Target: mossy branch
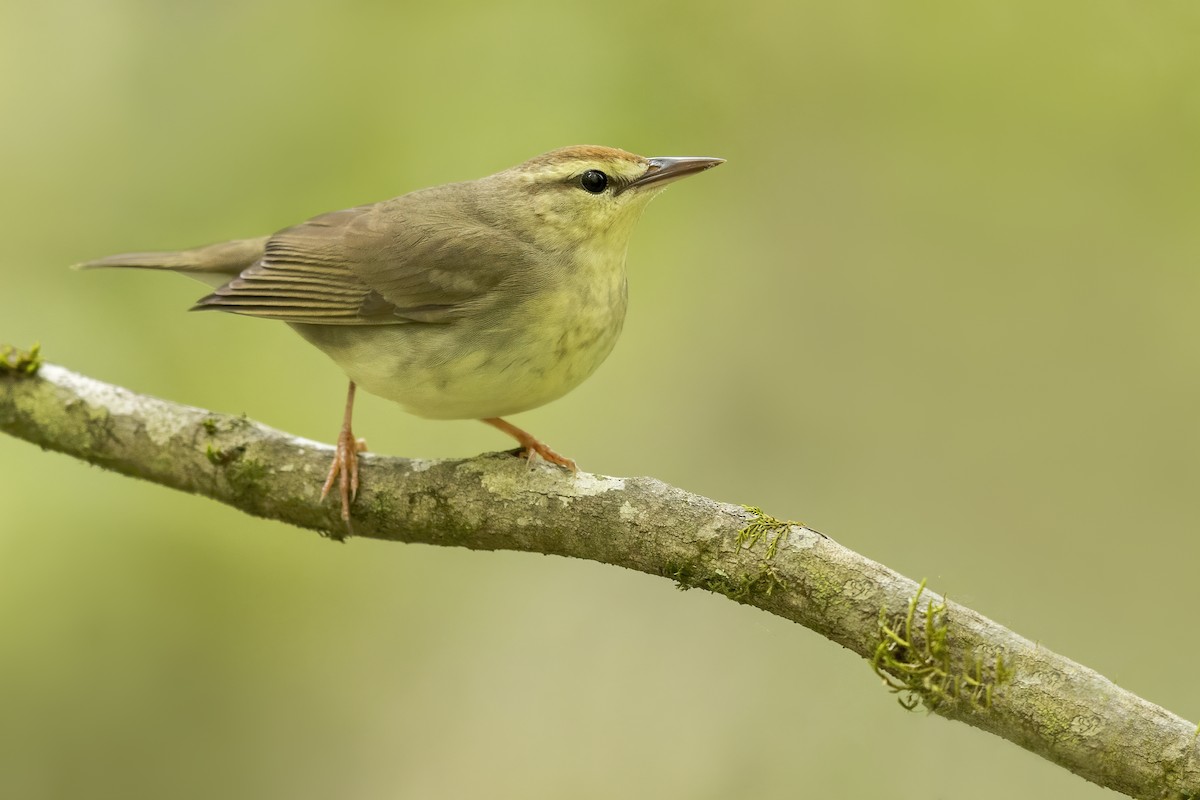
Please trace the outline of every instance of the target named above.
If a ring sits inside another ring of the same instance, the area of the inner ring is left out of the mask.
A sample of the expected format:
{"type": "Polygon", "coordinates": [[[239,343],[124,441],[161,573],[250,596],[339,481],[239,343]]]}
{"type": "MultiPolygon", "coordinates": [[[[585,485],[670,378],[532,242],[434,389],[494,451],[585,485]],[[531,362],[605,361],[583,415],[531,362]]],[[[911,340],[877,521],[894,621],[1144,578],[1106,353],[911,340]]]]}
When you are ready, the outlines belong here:
{"type": "MultiPolygon", "coordinates": [[[[863,656],[907,708],[918,706],[1004,737],[1096,783],[1138,798],[1200,798],[1200,752],[1195,725],[1120,688],[1099,674],[1046,649],[799,524],[774,520],[757,509],[716,502],[648,478],[616,478],[529,466],[505,453],[464,460],[422,461],[365,454],[362,463],[363,488],[353,509],[357,536],[492,550],[518,550],[588,559],[670,578],[682,588],[704,588],[801,624],[863,656]]],[[[334,534],[343,530],[336,506],[319,502],[318,490],[332,454],[331,447],[284,434],[249,420],[167,402],[94,380],[7,348],[0,360],[0,430],[120,473],[212,498],[252,514],[334,534]]]]}

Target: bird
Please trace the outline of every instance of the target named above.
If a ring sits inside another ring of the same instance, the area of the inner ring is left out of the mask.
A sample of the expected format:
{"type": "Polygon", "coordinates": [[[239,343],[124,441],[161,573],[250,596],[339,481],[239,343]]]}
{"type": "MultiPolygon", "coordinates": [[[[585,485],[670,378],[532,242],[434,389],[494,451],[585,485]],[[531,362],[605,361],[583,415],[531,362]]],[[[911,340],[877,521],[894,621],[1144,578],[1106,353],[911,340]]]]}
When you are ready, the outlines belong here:
{"type": "Polygon", "coordinates": [[[336,485],[345,529],[352,532],[351,507],[359,488],[358,455],[367,445],[353,434],[351,422],[357,387],[394,402],[413,415],[433,419],[478,419],[514,438],[525,458],[541,459],[574,472],[577,464],[503,418],[557,400],[592,374],[611,352],[623,327],[628,297],[626,255],[633,230],[648,202],[670,183],[722,164],[724,159],[705,157],[644,157],[616,148],[583,144],[553,150],[486,177],[416,190],[388,200],[325,213],[267,236],[229,241],[180,251],[123,253],[73,265],[76,269],[135,268],[182,273],[208,283],[214,290],[196,302],[191,310],[214,310],[284,322],[339,365],[350,381],[330,470],[320,490],[323,502],[336,485]]]}

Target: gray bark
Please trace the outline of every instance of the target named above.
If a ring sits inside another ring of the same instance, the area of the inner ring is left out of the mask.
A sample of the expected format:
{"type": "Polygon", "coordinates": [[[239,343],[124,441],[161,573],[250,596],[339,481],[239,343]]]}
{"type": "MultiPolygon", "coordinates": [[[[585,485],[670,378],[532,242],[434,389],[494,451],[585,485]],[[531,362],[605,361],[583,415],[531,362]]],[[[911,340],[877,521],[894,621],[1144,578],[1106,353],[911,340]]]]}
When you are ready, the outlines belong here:
{"type": "MultiPolygon", "coordinates": [[[[1195,725],[1126,691],[1095,672],[1046,649],[803,526],[775,520],[754,509],[714,501],[648,478],[617,478],[536,466],[503,452],[465,460],[423,461],[363,454],[362,488],[353,508],[355,536],[491,550],[518,550],[594,560],[668,578],[685,588],[703,588],[798,623],[863,656],[906,706],[924,708],[1001,736],[1096,783],[1137,798],[1200,798],[1200,752],[1195,725]]],[[[329,446],[290,436],[247,419],[223,415],[138,394],[33,359],[18,367],[9,350],[0,360],[0,430],[111,470],[218,500],[246,512],[338,536],[344,531],[335,502],[320,503],[319,490],[333,451],[329,446]]]]}

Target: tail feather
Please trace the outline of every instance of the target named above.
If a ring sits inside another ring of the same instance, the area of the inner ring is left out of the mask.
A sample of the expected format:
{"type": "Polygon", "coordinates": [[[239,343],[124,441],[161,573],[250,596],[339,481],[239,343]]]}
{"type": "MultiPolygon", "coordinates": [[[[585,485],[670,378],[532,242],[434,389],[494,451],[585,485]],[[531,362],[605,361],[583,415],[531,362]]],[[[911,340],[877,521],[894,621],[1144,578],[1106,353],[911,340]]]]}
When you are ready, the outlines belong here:
{"type": "Polygon", "coordinates": [[[73,265],[73,269],[81,270],[103,268],[137,268],[170,271],[184,273],[213,285],[220,285],[235,277],[258,261],[263,256],[268,236],[252,239],[236,240],[182,251],[124,253],[73,265]]]}

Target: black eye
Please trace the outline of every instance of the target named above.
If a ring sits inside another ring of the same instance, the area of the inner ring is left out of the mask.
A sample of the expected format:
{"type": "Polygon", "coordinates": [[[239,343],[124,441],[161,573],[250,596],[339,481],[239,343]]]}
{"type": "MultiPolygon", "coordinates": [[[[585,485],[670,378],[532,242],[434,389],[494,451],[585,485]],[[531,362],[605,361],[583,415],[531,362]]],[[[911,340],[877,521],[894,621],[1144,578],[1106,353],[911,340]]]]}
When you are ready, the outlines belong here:
{"type": "Polygon", "coordinates": [[[598,194],[604,191],[608,184],[609,178],[604,172],[597,170],[587,170],[580,177],[580,184],[583,189],[594,194],[598,194]]]}

